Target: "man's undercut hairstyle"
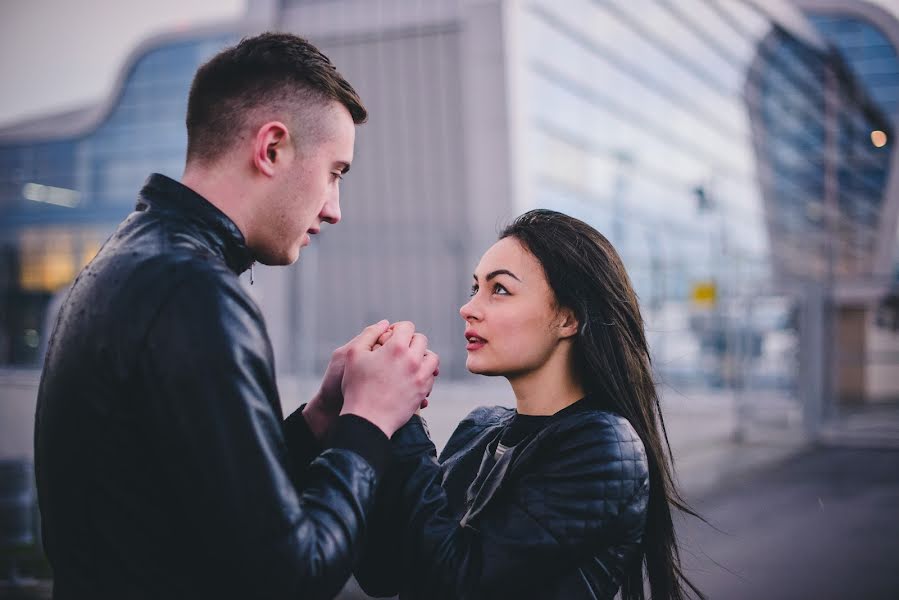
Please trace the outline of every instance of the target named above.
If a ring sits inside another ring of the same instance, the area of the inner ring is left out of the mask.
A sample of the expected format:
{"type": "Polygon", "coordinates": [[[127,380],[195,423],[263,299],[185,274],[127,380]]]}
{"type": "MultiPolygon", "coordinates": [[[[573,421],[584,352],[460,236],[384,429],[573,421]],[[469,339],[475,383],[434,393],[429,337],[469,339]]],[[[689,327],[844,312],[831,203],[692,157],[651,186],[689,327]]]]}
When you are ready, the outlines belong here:
{"type": "Polygon", "coordinates": [[[235,46],[225,49],[199,68],[193,80],[189,96],[186,120],[188,138],[187,161],[211,162],[220,157],[235,144],[251,113],[258,109],[283,109],[290,116],[290,123],[296,123],[310,107],[325,107],[330,101],[337,101],[347,108],[355,124],[362,124],[367,118],[367,112],[355,90],[340,74],[327,56],[305,39],[288,33],[265,33],[254,37],[244,38],[235,46]]]}

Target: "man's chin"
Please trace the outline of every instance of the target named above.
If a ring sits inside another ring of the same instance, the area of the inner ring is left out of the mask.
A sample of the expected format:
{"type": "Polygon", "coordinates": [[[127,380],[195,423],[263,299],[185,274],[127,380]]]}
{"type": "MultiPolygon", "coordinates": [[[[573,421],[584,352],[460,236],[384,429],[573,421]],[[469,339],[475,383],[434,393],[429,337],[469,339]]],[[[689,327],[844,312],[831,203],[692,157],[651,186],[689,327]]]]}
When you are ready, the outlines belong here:
{"type": "Polygon", "coordinates": [[[257,263],[267,266],[287,266],[296,262],[300,256],[300,248],[297,247],[284,254],[256,253],[254,257],[257,263]]]}

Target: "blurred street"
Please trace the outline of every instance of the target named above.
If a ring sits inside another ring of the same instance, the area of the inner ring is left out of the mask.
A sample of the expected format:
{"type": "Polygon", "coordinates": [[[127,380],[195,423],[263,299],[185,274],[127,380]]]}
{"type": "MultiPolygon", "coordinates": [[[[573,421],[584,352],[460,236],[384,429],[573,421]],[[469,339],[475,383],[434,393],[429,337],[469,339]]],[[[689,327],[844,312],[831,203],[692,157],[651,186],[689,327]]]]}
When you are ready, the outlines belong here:
{"type": "Polygon", "coordinates": [[[896,557],[899,552],[899,452],[895,449],[820,447],[802,453],[773,468],[729,483],[694,500],[694,506],[718,531],[691,518],[679,526],[685,548],[683,558],[692,579],[709,598],[746,599],[895,599],[899,593],[899,572],[896,568],[896,557]]]}

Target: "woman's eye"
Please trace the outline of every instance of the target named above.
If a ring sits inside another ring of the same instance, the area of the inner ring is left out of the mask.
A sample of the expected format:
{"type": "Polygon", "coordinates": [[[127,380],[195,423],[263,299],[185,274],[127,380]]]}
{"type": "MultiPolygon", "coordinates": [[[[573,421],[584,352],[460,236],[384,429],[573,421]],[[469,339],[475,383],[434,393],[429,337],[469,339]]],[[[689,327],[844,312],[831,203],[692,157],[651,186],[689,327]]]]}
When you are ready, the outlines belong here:
{"type": "Polygon", "coordinates": [[[496,293],[502,295],[509,295],[508,291],[505,287],[500,284],[496,284],[494,288],[494,293],[496,293]]]}
{"type": "Polygon", "coordinates": [[[470,296],[473,296],[478,292],[478,288],[479,289],[477,285],[472,285],[470,291],[470,296]]]}

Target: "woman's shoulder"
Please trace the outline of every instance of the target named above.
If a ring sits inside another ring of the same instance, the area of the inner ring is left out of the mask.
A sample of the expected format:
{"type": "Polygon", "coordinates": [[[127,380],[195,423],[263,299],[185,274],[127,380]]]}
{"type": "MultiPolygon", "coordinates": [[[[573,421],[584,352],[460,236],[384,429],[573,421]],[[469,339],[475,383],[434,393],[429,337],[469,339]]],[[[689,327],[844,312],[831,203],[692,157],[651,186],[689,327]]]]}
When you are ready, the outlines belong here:
{"type": "Polygon", "coordinates": [[[471,411],[460,423],[461,426],[464,423],[473,426],[487,426],[502,423],[514,416],[515,410],[510,407],[498,406],[480,406],[471,411]]]}
{"type": "Polygon", "coordinates": [[[441,456],[448,456],[464,446],[476,436],[487,429],[502,425],[508,422],[515,414],[514,409],[501,406],[481,406],[473,410],[464,418],[460,421],[447,443],[441,456]]]}
{"type": "Polygon", "coordinates": [[[540,523],[560,539],[591,539],[600,543],[608,543],[617,536],[624,536],[636,542],[642,531],[649,494],[649,473],[647,457],[639,437],[627,419],[609,411],[590,409],[567,414],[544,429],[532,443],[527,457],[518,466],[518,491],[521,501],[540,523]]]}
{"type": "Polygon", "coordinates": [[[552,454],[558,457],[575,457],[597,465],[612,462],[627,464],[630,470],[643,471],[647,469],[647,458],[642,440],[632,425],[624,416],[608,411],[592,407],[565,416],[549,426],[544,431],[544,443],[555,449],[552,454]]]}

